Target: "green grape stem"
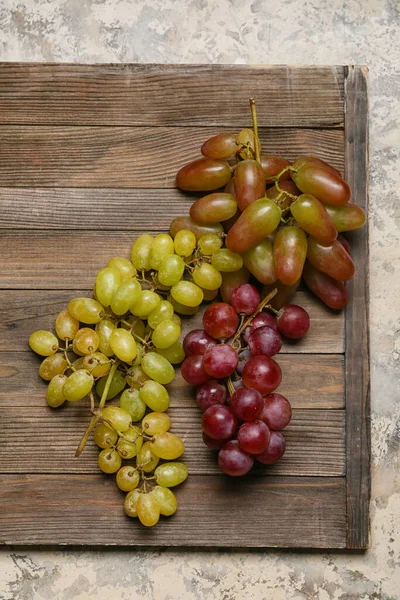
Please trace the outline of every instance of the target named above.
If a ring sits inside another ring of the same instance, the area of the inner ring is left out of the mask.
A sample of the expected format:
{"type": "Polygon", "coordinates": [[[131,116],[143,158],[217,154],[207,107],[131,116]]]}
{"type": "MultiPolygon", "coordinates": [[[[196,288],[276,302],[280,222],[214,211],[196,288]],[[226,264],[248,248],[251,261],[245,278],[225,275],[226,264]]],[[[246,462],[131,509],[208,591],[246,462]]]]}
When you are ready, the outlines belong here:
{"type": "Polygon", "coordinates": [[[254,138],[255,154],[255,158],[257,162],[261,164],[260,142],[258,134],[258,121],[257,117],[256,104],[254,98],[249,99],[250,104],[253,124],[254,138]]]}
{"type": "Polygon", "coordinates": [[[228,391],[231,397],[235,392],[235,389],[233,385],[231,377],[228,377],[227,381],[227,385],[228,391]]]}

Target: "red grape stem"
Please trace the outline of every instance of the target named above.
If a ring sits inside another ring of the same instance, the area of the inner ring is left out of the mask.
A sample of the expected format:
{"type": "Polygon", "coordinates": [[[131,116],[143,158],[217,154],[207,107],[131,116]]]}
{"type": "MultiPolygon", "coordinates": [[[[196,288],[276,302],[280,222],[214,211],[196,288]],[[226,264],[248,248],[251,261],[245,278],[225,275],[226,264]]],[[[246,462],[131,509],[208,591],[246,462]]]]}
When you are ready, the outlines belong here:
{"type": "Polygon", "coordinates": [[[260,141],[258,135],[258,121],[257,117],[256,104],[254,98],[249,99],[250,104],[252,117],[254,134],[255,156],[256,161],[261,164],[261,154],[260,141]]]}
{"type": "MultiPolygon", "coordinates": [[[[275,186],[279,193],[280,194],[286,194],[284,195],[290,198],[294,201],[297,200],[297,196],[293,195],[286,191],[281,189],[279,185],[279,181],[278,178],[275,182],[275,186]]],[[[286,170],[290,168],[291,167],[287,167],[286,170]]],[[[285,172],[285,169],[284,170],[285,172]]],[[[279,196],[278,197],[279,199],[279,196]]]]}
{"type": "Polygon", "coordinates": [[[233,385],[231,377],[228,377],[227,381],[227,385],[228,391],[231,397],[235,392],[235,389],[233,385]]]}
{"type": "Polygon", "coordinates": [[[249,326],[256,315],[262,311],[266,306],[269,309],[273,310],[271,306],[268,303],[278,292],[277,288],[273,289],[261,302],[257,307],[250,317],[243,322],[241,324],[236,332],[235,336],[232,339],[230,344],[233,348],[236,342],[236,341],[240,336],[247,326],[249,326]]]}
{"type": "MultiPolygon", "coordinates": [[[[287,165],[289,166],[284,167],[281,172],[277,175],[276,176],[272,176],[271,179],[272,180],[276,182],[280,182],[279,181],[283,174],[284,174],[288,171],[294,172],[298,173],[298,169],[297,169],[291,165],[287,165]]],[[[287,195],[291,195],[287,192],[284,192],[289,194],[287,195]]]]}

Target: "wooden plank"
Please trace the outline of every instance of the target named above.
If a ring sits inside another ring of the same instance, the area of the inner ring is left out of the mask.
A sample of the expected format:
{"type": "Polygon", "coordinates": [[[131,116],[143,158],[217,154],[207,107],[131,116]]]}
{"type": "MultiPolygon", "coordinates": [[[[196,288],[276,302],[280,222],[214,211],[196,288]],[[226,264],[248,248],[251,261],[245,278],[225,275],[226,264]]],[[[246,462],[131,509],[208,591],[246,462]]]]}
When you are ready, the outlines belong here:
{"type": "MultiPolygon", "coordinates": [[[[0,473],[96,473],[97,458],[99,451],[92,439],[79,459],[75,459],[74,453],[90,419],[90,411],[88,405],[69,405],[55,411],[46,406],[43,402],[41,407],[32,408],[28,411],[21,411],[21,407],[15,405],[0,408],[0,416],[3,433],[3,441],[0,447],[0,473]]],[[[287,441],[287,450],[282,460],[271,466],[260,465],[255,471],[259,476],[274,475],[311,476],[343,476],[345,472],[345,448],[344,443],[345,433],[344,410],[313,410],[295,409],[291,423],[283,432],[287,441]]],[[[191,408],[173,407],[169,411],[172,423],[171,431],[177,434],[184,440],[186,449],[182,458],[192,475],[201,474],[219,475],[216,453],[207,448],[202,440],[201,421],[201,411],[195,405],[191,408]]]]}
{"type": "MultiPolygon", "coordinates": [[[[90,290],[48,290],[45,294],[39,290],[8,290],[0,292],[0,351],[21,351],[28,350],[27,340],[30,334],[37,329],[54,330],[54,320],[59,311],[65,308],[67,304],[73,297],[90,295],[90,290]]],[[[293,301],[309,312],[311,320],[310,330],[304,338],[295,342],[289,340],[285,340],[282,352],[293,353],[338,353],[343,352],[344,340],[343,332],[344,326],[344,315],[330,310],[309,293],[298,291],[293,301]]],[[[188,318],[183,318],[181,339],[190,330],[203,327],[201,321],[205,306],[195,316],[188,318]]]]}
{"type": "Polygon", "coordinates": [[[1,543],[6,545],[23,544],[127,545],[162,546],[298,547],[341,548],[346,546],[345,480],[341,478],[270,477],[266,478],[252,477],[239,478],[194,476],[176,490],[179,506],[177,513],[171,518],[162,518],[154,529],[145,529],[138,521],[125,516],[122,510],[123,494],[117,490],[112,478],[100,475],[64,475],[61,488],[59,475],[1,475],[0,480],[2,495],[2,509],[0,513],[1,543]]]}
{"type": "MultiPolygon", "coordinates": [[[[344,408],[343,357],[339,355],[305,354],[291,355],[279,354],[277,360],[282,370],[282,383],[277,390],[287,397],[294,408],[324,408],[329,409],[344,408]]],[[[8,406],[12,405],[29,408],[43,406],[45,396],[46,384],[39,378],[38,369],[41,359],[32,353],[16,352],[0,352],[0,406],[8,406]]],[[[177,369],[175,381],[169,387],[171,398],[171,406],[179,408],[190,407],[194,406],[194,390],[182,378],[177,369]]]]}
{"type": "MultiPolygon", "coordinates": [[[[351,301],[346,310],[346,352],[345,369],[347,432],[347,543],[348,548],[362,549],[369,546],[370,464],[371,460],[370,423],[369,335],[369,261],[368,222],[363,228],[355,232],[352,237],[352,257],[358,268],[356,276],[348,284],[351,301]]],[[[353,192],[353,202],[361,206],[368,215],[368,106],[367,73],[366,67],[351,67],[347,67],[346,85],[346,178],[353,192]]]]}
{"type": "Polygon", "coordinates": [[[248,98],[255,97],[258,101],[260,123],[270,126],[320,127],[341,125],[343,121],[343,66],[315,67],[220,65],[98,65],[0,63],[0,122],[7,124],[16,123],[31,124],[124,125],[204,125],[251,126],[248,98]]]}
{"type": "MultiPolygon", "coordinates": [[[[1,126],[0,131],[0,186],[90,188],[175,188],[175,176],[180,167],[192,160],[201,156],[200,147],[205,140],[219,132],[226,131],[222,128],[194,128],[118,127],[108,128],[49,126],[32,127],[20,126],[1,126]]],[[[279,130],[279,135],[274,129],[260,128],[260,137],[264,153],[285,154],[290,161],[303,154],[314,154],[343,169],[343,131],[325,131],[286,129],[279,130]]],[[[91,205],[85,204],[85,218],[95,222],[96,216],[91,205]]],[[[146,192],[142,191],[142,203],[146,204],[146,192]]],[[[135,206],[135,210],[141,210],[140,206],[135,206]]]]}

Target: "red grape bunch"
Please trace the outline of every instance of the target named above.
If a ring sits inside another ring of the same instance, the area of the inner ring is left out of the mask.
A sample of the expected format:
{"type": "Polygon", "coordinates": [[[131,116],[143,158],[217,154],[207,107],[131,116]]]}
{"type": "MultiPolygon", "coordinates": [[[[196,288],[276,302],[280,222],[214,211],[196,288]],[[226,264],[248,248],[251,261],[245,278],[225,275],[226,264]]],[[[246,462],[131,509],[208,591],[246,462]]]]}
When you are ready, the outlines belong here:
{"type": "Polygon", "coordinates": [[[276,316],[264,310],[272,294],[260,302],[260,294],[255,286],[245,283],[234,288],[229,295],[230,302],[217,302],[208,307],[203,316],[203,329],[191,330],[184,339],[183,346],[187,357],[181,365],[182,376],[189,384],[197,386],[196,401],[203,413],[202,422],[204,443],[211,449],[219,451],[218,462],[221,471],[232,476],[242,476],[249,472],[255,460],[265,464],[274,463],[282,457],[285,451],[285,437],[279,432],[289,424],[292,412],[290,403],[285,397],[275,391],[282,379],[281,369],[273,357],[282,349],[282,335],[292,339],[299,339],[305,335],[309,327],[309,317],[306,311],[298,306],[290,304],[275,312],[276,316]]]}

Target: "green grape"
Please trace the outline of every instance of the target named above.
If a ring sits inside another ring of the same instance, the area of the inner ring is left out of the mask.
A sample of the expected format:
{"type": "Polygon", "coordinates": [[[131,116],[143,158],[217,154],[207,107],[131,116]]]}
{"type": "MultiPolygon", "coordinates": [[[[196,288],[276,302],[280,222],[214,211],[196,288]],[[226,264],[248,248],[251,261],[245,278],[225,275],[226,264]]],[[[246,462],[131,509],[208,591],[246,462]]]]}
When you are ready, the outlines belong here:
{"type": "Polygon", "coordinates": [[[138,300],[142,290],[141,286],[138,280],[134,278],[129,279],[125,279],[114,294],[111,303],[111,308],[115,315],[121,316],[128,312],[131,306],[138,300]]]}
{"type": "Polygon", "coordinates": [[[93,433],[94,440],[98,447],[104,449],[109,448],[113,446],[117,443],[118,439],[118,434],[107,425],[104,423],[99,423],[93,433]]]}
{"type": "Polygon", "coordinates": [[[156,348],[157,353],[166,358],[171,364],[176,365],[181,363],[185,358],[185,354],[182,343],[178,340],[173,344],[169,347],[165,349],[156,348]]]}
{"type": "Polygon", "coordinates": [[[84,327],[78,331],[73,342],[74,351],[79,355],[84,355],[91,354],[97,350],[99,346],[100,340],[98,335],[96,331],[90,328],[84,327]]]}
{"type": "Polygon", "coordinates": [[[46,395],[46,399],[47,403],[50,407],[55,408],[61,406],[65,401],[65,397],[63,391],[63,386],[67,380],[67,376],[63,375],[56,375],[50,382],[47,388],[46,395]]]}
{"type": "Polygon", "coordinates": [[[129,460],[133,458],[137,455],[137,448],[135,444],[120,438],[116,448],[118,452],[122,459],[127,460],[129,460]]]}
{"type": "Polygon", "coordinates": [[[120,272],[117,268],[107,267],[99,271],[96,278],[95,291],[97,300],[104,306],[106,307],[110,306],[113,296],[122,283],[122,276],[120,272]]]}
{"type": "Polygon", "coordinates": [[[107,474],[112,474],[116,472],[120,469],[122,463],[122,459],[116,450],[106,448],[99,453],[98,460],[98,465],[101,471],[107,474]]]}
{"type": "Polygon", "coordinates": [[[42,356],[50,356],[56,353],[59,345],[58,340],[55,335],[48,331],[42,330],[38,330],[30,335],[29,340],[29,345],[32,350],[36,353],[42,356]]]}
{"type": "Polygon", "coordinates": [[[171,236],[167,234],[161,233],[156,236],[153,243],[150,253],[150,265],[151,269],[158,270],[162,262],[166,256],[174,253],[174,242],[171,236]]]}
{"type": "Polygon", "coordinates": [[[107,262],[107,267],[115,268],[120,271],[123,281],[134,277],[137,275],[137,271],[130,261],[128,259],[120,257],[113,257],[107,262]]]}
{"type": "Polygon", "coordinates": [[[126,515],[133,518],[138,517],[137,508],[138,501],[142,494],[138,489],[134,489],[128,493],[125,498],[124,503],[124,511],[126,515]]]}
{"type": "Polygon", "coordinates": [[[171,288],[171,294],[174,299],[181,304],[191,307],[197,307],[202,303],[203,299],[203,293],[201,289],[195,284],[191,282],[182,280],[177,283],[171,288]]]}
{"type": "Polygon", "coordinates": [[[159,485],[167,488],[172,487],[178,485],[187,479],[188,475],[188,469],[185,464],[178,462],[169,462],[158,466],[155,471],[156,480],[159,485]]]}
{"type": "Polygon", "coordinates": [[[165,460],[174,460],[183,454],[184,450],[184,442],[180,437],[167,431],[155,434],[150,443],[151,445],[151,450],[155,456],[165,460]]]}
{"type": "Polygon", "coordinates": [[[142,358],[142,368],[148,377],[161,384],[165,385],[170,383],[174,380],[175,373],[174,369],[167,359],[155,352],[149,352],[142,358]]]}
{"type": "Polygon", "coordinates": [[[220,223],[208,224],[201,224],[194,221],[188,216],[181,216],[175,218],[170,225],[170,235],[174,238],[179,231],[184,230],[188,230],[193,232],[196,237],[197,242],[203,235],[211,233],[214,234],[218,234],[223,233],[223,228],[220,223]]]}
{"type": "Polygon", "coordinates": [[[102,417],[111,423],[110,424],[115,428],[114,429],[120,432],[124,432],[131,426],[132,420],[129,412],[121,408],[114,406],[106,406],[102,411],[102,417]]]}
{"type": "Polygon", "coordinates": [[[143,290],[139,296],[138,300],[131,306],[130,310],[132,314],[138,317],[143,318],[147,318],[151,312],[152,312],[160,305],[161,299],[159,295],[154,292],[150,290],[143,290]]]}
{"type": "Polygon", "coordinates": [[[95,330],[98,335],[99,339],[99,344],[98,348],[103,354],[109,357],[114,355],[113,351],[110,344],[110,338],[112,333],[116,328],[115,324],[109,319],[103,319],[96,325],[95,330]]]}
{"type": "Polygon", "coordinates": [[[137,467],[141,469],[145,472],[152,472],[157,466],[159,461],[159,457],[152,453],[151,444],[148,440],[142,446],[138,453],[137,462],[137,467]]]}
{"type": "Polygon", "coordinates": [[[75,402],[80,400],[87,396],[91,390],[93,386],[94,382],[94,378],[88,371],[84,370],[78,370],[71,374],[67,379],[63,387],[63,392],[65,399],[71,402],[75,402]]]}
{"type": "Polygon", "coordinates": [[[222,283],[220,289],[221,296],[223,301],[229,304],[231,299],[232,292],[238,286],[248,282],[250,278],[250,274],[247,268],[244,265],[240,270],[232,272],[222,272],[222,283]]]}
{"type": "Polygon", "coordinates": [[[253,156],[255,149],[255,142],[253,129],[245,128],[238,133],[237,140],[238,141],[240,148],[239,156],[244,159],[249,159],[253,158],[253,156]]]}
{"type": "Polygon", "coordinates": [[[273,201],[268,198],[260,198],[251,204],[245,209],[236,222],[229,231],[225,240],[227,248],[233,252],[240,253],[245,252],[260,242],[277,228],[281,219],[281,210],[273,201]]]}
{"type": "Polygon", "coordinates": [[[129,492],[137,488],[139,484],[140,480],[140,476],[138,471],[133,467],[129,465],[125,465],[118,470],[116,477],[116,482],[119,489],[125,492],[129,492]]]}
{"type": "MultiPolygon", "coordinates": [[[[114,374],[109,390],[107,394],[107,400],[111,399],[118,395],[126,386],[126,377],[122,372],[117,370],[114,374]]],[[[96,387],[96,391],[97,395],[101,398],[107,381],[108,375],[98,380],[96,387]]]]}
{"type": "Polygon", "coordinates": [[[52,355],[45,358],[41,364],[39,368],[39,374],[44,380],[49,381],[53,379],[57,375],[62,375],[67,367],[68,363],[64,356],[65,355],[61,353],[57,353],[52,355]]]}
{"type": "Polygon", "coordinates": [[[58,337],[63,341],[68,340],[73,340],[76,334],[79,329],[79,321],[69,314],[68,310],[64,309],[57,315],[55,323],[55,329],[58,337]]]}
{"type": "Polygon", "coordinates": [[[149,378],[144,371],[141,365],[132,365],[132,366],[127,373],[126,377],[127,381],[131,388],[140,389],[144,383],[144,382],[148,380],[149,378]]]}
{"type": "Polygon", "coordinates": [[[146,410],[146,403],[145,403],[141,393],[138,389],[125,389],[120,398],[120,407],[129,413],[133,422],[136,422],[141,420],[145,414],[146,410]]]}
{"type": "Polygon", "coordinates": [[[70,301],[68,305],[68,312],[76,319],[85,324],[96,324],[101,320],[104,314],[104,309],[100,302],[91,298],[78,297],[70,301]]]}
{"type": "Polygon", "coordinates": [[[223,244],[222,240],[219,236],[214,233],[209,233],[202,236],[198,241],[198,247],[202,255],[210,256],[216,252],[221,248],[223,244]]]}
{"type": "Polygon", "coordinates": [[[152,246],[154,242],[154,238],[148,234],[143,234],[137,238],[133,245],[131,257],[133,265],[138,271],[145,270],[150,270],[150,254],[152,246]]]}
{"type": "Polygon", "coordinates": [[[149,527],[156,525],[159,520],[160,514],[160,509],[156,497],[151,494],[152,493],[144,494],[142,493],[139,497],[137,504],[137,513],[140,521],[144,526],[149,527]]]}
{"type": "Polygon", "coordinates": [[[123,437],[118,440],[117,450],[121,457],[128,460],[134,458],[138,453],[142,447],[143,443],[143,439],[142,432],[140,428],[136,426],[130,426],[127,431],[123,432],[123,437]]]}
{"type": "Polygon", "coordinates": [[[164,286],[169,287],[173,285],[179,281],[182,277],[184,272],[185,266],[183,259],[179,256],[175,254],[170,254],[163,259],[160,265],[158,273],[158,279],[160,283],[164,286]]]}
{"type": "Polygon", "coordinates": [[[83,363],[84,357],[79,357],[81,358],[76,359],[72,364],[73,369],[76,370],[82,369],[84,368],[83,363]]]}
{"type": "Polygon", "coordinates": [[[178,231],[174,239],[174,245],[175,253],[180,256],[187,257],[191,256],[196,246],[196,236],[192,231],[183,229],[178,231]]]}
{"type": "Polygon", "coordinates": [[[165,412],[169,408],[170,402],[169,395],[167,389],[162,385],[157,382],[152,380],[147,380],[144,384],[140,391],[140,397],[151,410],[161,413],[165,412]]]}
{"type": "Polygon", "coordinates": [[[100,352],[96,352],[92,354],[84,357],[83,360],[82,366],[94,376],[92,377],[98,378],[107,375],[110,370],[111,366],[109,358],[100,352]]]}
{"type": "Polygon", "coordinates": [[[130,332],[125,329],[121,328],[116,328],[112,333],[110,337],[110,344],[113,351],[116,356],[121,360],[125,362],[129,362],[133,360],[136,356],[137,351],[136,348],[136,343],[133,337],[130,332]]]}
{"type": "Polygon", "coordinates": [[[169,295],[167,299],[173,306],[175,311],[183,315],[193,315],[197,313],[199,309],[199,306],[192,307],[186,306],[178,302],[170,295],[169,295]]]}
{"type": "Polygon", "coordinates": [[[241,256],[225,248],[219,250],[212,255],[212,264],[218,271],[223,272],[232,272],[237,271],[242,268],[243,264],[243,260],[241,256]]]}
{"type": "Polygon", "coordinates": [[[158,433],[165,432],[169,430],[171,425],[171,421],[169,416],[164,412],[150,412],[143,418],[142,425],[143,430],[147,435],[152,436],[158,433]]]}
{"type": "Polygon", "coordinates": [[[338,232],[351,231],[359,228],[363,226],[366,220],[366,215],[362,208],[356,205],[350,203],[341,206],[327,205],[325,207],[332,220],[333,221],[338,232]]]}
{"type": "Polygon", "coordinates": [[[160,514],[166,516],[170,516],[174,514],[178,508],[178,504],[175,496],[171,490],[165,487],[158,485],[150,492],[156,498],[158,506],[159,506],[160,514]]]}
{"type": "MultiPolygon", "coordinates": [[[[232,194],[223,192],[218,192],[202,197],[193,203],[190,209],[190,217],[195,221],[199,223],[218,223],[230,219],[236,214],[238,206],[234,196],[232,194]]],[[[264,190],[265,188],[265,180],[264,182],[264,190]]],[[[263,191],[261,195],[265,192],[263,191]]]]}
{"type": "Polygon", "coordinates": [[[220,273],[214,266],[207,263],[203,263],[196,266],[192,274],[193,279],[196,284],[203,289],[212,290],[217,290],[220,286],[222,282],[222,277],[220,273]]]}
{"type": "Polygon", "coordinates": [[[155,347],[160,349],[164,349],[169,347],[177,341],[178,341],[181,331],[180,326],[170,319],[159,324],[153,332],[152,337],[152,341],[155,347]]]}
{"type": "Polygon", "coordinates": [[[153,330],[161,323],[166,320],[172,319],[174,312],[173,306],[170,302],[163,300],[160,304],[148,317],[148,323],[153,330]]]}
{"type": "Polygon", "coordinates": [[[273,246],[272,241],[268,238],[266,238],[260,242],[243,254],[243,261],[248,270],[256,277],[258,281],[264,284],[274,283],[277,278],[274,261],[273,250],[273,246]]]}

